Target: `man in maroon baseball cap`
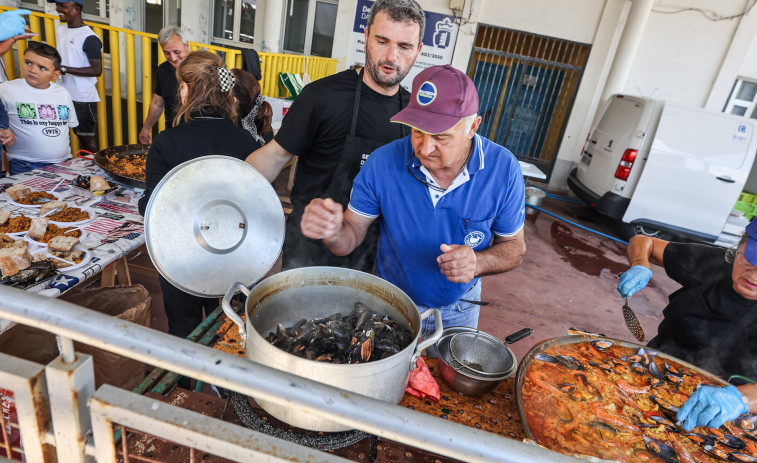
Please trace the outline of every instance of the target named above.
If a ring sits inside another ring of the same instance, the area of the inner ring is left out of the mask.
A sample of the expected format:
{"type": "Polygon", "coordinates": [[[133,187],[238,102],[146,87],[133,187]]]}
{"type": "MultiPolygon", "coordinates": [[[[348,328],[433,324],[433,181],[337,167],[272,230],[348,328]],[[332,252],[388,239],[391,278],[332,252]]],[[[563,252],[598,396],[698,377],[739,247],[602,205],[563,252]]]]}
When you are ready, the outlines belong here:
{"type": "MultiPolygon", "coordinates": [[[[442,323],[430,317],[424,319],[421,336],[427,338],[445,326],[477,327],[481,293],[480,276],[508,271],[519,265],[525,250],[523,231],[525,199],[523,177],[518,161],[508,150],[476,134],[482,118],[478,115],[479,98],[474,84],[464,73],[447,65],[428,68],[415,76],[410,102],[390,121],[410,126],[411,135],[379,148],[370,155],[355,179],[347,211],[330,199],[315,199],[306,207],[301,224],[303,235],[312,239],[321,239],[332,252],[338,255],[347,254],[361,242],[369,225],[380,217],[380,230],[376,268],[378,275],[406,292],[422,312],[431,307],[441,309],[442,323]]],[[[427,349],[428,355],[435,355],[436,351],[427,349]]]]}
{"type": "Polygon", "coordinates": [[[479,107],[479,100],[476,88],[468,76],[448,65],[427,68],[416,76],[413,83],[413,91],[408,106],[392,117],[391,121],[405,124],[417,130],[430,134],[440,134],[451,129],[464,118],[477,115],[479,107]]]}

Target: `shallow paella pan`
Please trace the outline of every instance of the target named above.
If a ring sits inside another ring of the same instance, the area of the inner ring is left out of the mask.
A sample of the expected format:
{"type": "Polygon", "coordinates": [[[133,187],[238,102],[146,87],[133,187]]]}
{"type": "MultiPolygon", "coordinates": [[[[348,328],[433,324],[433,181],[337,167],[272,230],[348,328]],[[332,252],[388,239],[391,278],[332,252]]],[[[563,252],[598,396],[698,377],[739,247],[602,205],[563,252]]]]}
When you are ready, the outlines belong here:
{"type": "Polygon", "coordinates": [[[523,358],[517,372],[516,387],[517,406],[526,435],[538,444],[561,453],[582,454],[623,462],[652,461],[688,462],[693,461],[757,461],[757,417],[745,415],[717,430],[696,427],[691,434],[676,425],[675,413],[699,383],[723,386],[724,381],[688,363],[641,345],[605,337],[573,336],[549,339],[533,347],[523,358]]]}
{"type": "Polygon", "coordinates": [[[118,182],[129,186],[133,186],[139,188],[145,188],[144,170],[142,176],[131,176],[117,173],[114,169],[113,161],[126,158],[136,158],[141,161],[145,161],[151,144],[130,144],[106,148],[94,153],[82,150],[76,153],[81,157],[91,157],[99,167],[106,171],[110,176],[118,182]],[[88,155],[84,156],[81,153],[88,155]]]}

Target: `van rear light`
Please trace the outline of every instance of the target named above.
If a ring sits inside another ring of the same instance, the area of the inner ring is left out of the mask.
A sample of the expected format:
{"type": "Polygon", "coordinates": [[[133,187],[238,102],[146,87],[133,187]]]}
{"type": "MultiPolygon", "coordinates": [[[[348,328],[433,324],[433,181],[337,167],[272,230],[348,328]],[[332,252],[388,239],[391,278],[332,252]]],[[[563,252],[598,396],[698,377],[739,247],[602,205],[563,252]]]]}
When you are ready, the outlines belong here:
{"type": "Polygon", "coordinates": [[[627,180],[636,157],[638,151],[631,149],[627,149],[624,153],[618,166],[615,174],[615,178],[625,181],[627,180]]]}

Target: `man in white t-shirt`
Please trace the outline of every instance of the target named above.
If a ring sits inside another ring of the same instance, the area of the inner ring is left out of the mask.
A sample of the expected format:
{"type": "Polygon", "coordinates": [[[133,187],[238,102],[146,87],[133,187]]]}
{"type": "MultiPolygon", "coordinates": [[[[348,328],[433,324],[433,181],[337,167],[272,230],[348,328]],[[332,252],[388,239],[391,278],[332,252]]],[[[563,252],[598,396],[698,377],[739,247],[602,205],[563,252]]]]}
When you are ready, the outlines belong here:
{"type": "Polygon", "coordinates": [[[67,90],[52,81],[60,76],[61,57],[55,48],[45,43],[30,41],[24,54],[22,66],[22,78],[0,84],[0,100],[8,112],[10,127],[16,137],[16,143],[8,149],[8,157],[10,164],[10,174],[14,175],[70,159],[71,155],[69,128],[78,127],[78,120],[73,109],[74,104],[67,90]]]}
{"type": "Polygon", "coordinates": [[[74,131],[80,140],[80,147],[93,153],[99,151],[99,145],[97,135],[97,104],[100,100],[96,87],[97,79],[102,73],[102,42],[89,26],[84,24],[81,14],[83,4],[82,0],[46,0],[50,3],[55,2],[60,21],[64,23],[59,26],[56,31],[56,43],[62,59],[61,72],[61,84],[70,93],[79,123],[79,127],[74,131]]]}

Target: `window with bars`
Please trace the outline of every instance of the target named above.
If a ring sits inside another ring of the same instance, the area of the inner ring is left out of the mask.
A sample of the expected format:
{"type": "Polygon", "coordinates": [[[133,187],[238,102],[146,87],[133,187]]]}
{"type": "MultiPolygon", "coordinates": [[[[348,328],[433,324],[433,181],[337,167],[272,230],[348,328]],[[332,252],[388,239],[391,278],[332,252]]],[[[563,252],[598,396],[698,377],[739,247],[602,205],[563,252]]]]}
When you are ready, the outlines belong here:
{"type": "Polygon", "coordinates": [[[724,110],[724,112],[741,116],[746,116],[757,120],[757,81],[753,81],[745,79],[738,79],[735,83],[729,99],[724,110]]]}

